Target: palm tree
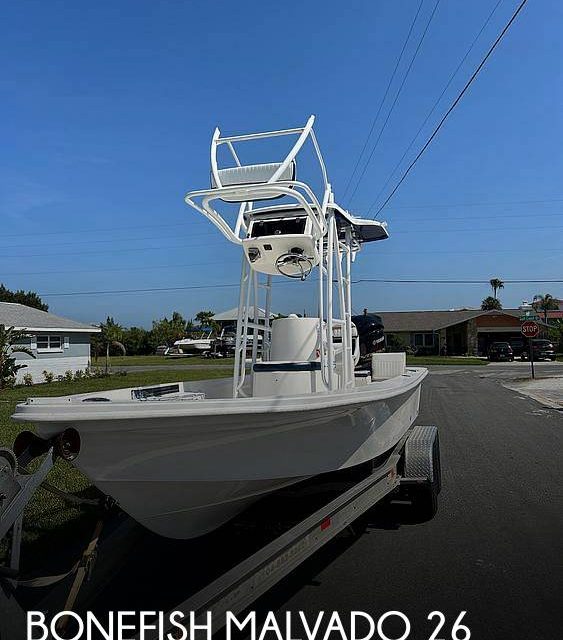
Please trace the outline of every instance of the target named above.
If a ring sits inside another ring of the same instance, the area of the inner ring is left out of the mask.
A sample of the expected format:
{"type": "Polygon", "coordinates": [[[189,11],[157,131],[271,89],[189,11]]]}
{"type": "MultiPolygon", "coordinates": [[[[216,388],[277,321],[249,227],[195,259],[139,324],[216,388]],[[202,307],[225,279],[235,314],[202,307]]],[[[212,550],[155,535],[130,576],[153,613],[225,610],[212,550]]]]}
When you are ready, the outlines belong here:
{"type": "Polygon", "coordinates": [[[213,330],[217,332],[219,327],[218,323],[213,320],[215,313],[210,310],[202,310],[195,315],[195,319],[203,326],[211,327],[213,330]]]}
{"type": "Polygon", "coordinates": [[[13,356],[14,353],[24,353],[34,358],[36,357],[29,347],[22,344],[18,344],[21,340],[29,337],[25,330],[16,330],[13,326],[6,328],[5,324],[0,324],[0,390],[8,384],[12,382],[20,369],[27,367],[27,364],[16,364],[16,360],[13,356]]]}
{"type": "Polygon", "coordinates": [[[548,321],[548,310],[557,310],[559,307],[559,303],[551,294],[547,293],[543,295],[539,294],[535,295],[532,302],[532,306],[536,312],[543,312],[545,325],[548,321]]]}
{"type": "Polygon", "coordinates": [[[120,349],[125,356],[126,350],[121,341],[124,329],[119,324],[115,322],[113,318],[108,316],[105,323],[100,324],[101,333],[100,335],[102,343],[105,347],[106,352],[105,369],[106,374],[108,373],[110,361],[110,347],[114,346],[120,349]]]}
{"type": "Polygon", "coordinates": [[[499,290],[504,288],[504,282],[498,278],[492,278],[490,281],[490,285],[493,291],[493,295],[496,300],[497,298],[497,293],[499,290]]]}
{"type": "Polygon", "coordinates": [[[502,310],[502,306],[500,302],[497,298],[492,296],[488,296],[482,301],[481,305],[481,309],[486,311],[493,310],[502,310]]]}

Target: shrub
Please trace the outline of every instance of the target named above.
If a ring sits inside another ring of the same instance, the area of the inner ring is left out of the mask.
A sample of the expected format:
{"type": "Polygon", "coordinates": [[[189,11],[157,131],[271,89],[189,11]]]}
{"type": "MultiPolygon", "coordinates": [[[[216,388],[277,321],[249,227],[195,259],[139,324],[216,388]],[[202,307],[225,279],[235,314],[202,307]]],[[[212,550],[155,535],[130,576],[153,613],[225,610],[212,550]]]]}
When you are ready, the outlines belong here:
{"type": "Polygon", "coordinates": [[[409,352],[410,347],[404,339],[403,337],[392,333],[386,335],[386,351],[391,353],[395,352],[409,352]]]}
{"type": "Polygon", "coordinates": [[[52,383],[54,379],[54,373],[46,370],[45,369],[42,373],[46,383],[52,383]]]}
{"type": "Polygon", "coordinates": [[[74,373],[74,380],[78,381],[84,378],[85,376],[84,372],[81,370],[76,370],[74,373]]]}
{"type": "Polygon", "coordinates": [[[64,380],[68,382],[72,382],[74,377],[74,374],[72,370],[66,370],[64,376],[64,380]]]}
{"type": "Polygon", "coordinates": [[[32,386],[33,382],[33,378],[31,373],[26,373],[23,377],[23,382],[25,386],[32,386]]]}
{"type": "Polygon", "coordinates": [[[24,330],[17,330],[13,327],[7,327],[0,322],[0,390],[4,387],[14,387],[17,373],[28,365],[24,364],[18,364],[13,354],[23,353],[33,358],[36,357],[29,347],[22,343],[30,337],[24,330]]]}
{"type": "Polygon", "coordinates": [[[58,382],[63,382],[65,381],[65,377],[62,375],[57,375],[56,378],[58,382]]]}

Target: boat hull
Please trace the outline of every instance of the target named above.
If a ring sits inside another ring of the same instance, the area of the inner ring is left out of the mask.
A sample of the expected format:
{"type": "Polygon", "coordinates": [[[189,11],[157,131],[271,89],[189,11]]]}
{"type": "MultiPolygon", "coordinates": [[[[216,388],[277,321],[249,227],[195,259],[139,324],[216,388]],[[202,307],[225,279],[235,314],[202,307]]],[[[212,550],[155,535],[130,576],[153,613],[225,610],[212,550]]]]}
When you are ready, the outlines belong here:
{"type": "Polygon", "coordinates": [[[174,538],[192,538],[213,530],[266,494],[309,477],[361,464],[382,454],[393,447],[416,419],[419,407],[421,380],[400,394],[372,400],[367,393],[365,400],[334,406],[319,406],[307,409],[252,413],[225,413],[206,415],[151,415],[146,410],[138,418],[70,420],[64,425],[46,422],[37,423],[38,434],[49,437],[72,425],[79,431],[81,442],[80,453],[74,463],[103,492],[112,496],[129,515],[157,534],[174,538]]]}
{"type": "Polygon", "coordinates": [[[173,345],[178,348],[181,353],[186,354],[190,354],[206,352],[211,350],[211,339],[203,339],[199,340],[195,339],[193,340],[188,340],[178,341],[173,345]]]}

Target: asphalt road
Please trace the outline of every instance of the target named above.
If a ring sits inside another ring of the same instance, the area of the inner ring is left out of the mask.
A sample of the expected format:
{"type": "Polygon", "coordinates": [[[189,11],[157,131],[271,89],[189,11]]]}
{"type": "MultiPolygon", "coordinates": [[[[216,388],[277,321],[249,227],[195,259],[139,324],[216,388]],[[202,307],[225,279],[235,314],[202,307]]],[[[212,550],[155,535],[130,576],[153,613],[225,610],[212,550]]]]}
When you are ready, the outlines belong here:
{"type": "MultiPolygon", "coordinates": [[[[450,638],[450,626],[461,611],[468,611],[463,621],[470,627],[474,639],[549,640],[562,637],[563,615],[562,603],[563,517],[561,449],[563,442],[563,415],[505,388],[479,368],[466,368],[450,372],[440,369],[428,377],[424,385],[419,424],[436,424],[440,431],[444,483],[437,516],[431,522],[415,525],[395,525],[375,509],[370,527],[358,537],[325,554],[302,573],[299,579],[272,594],[269,605],[280,611],[306,611],[310,616],[321,610],[364,610],[376,618],[387,610],[402,610],[412,622],[411,638],[429,638],[437,622],[426,621],[429,613],[436,610],[444,612],[447,622],[438,638],[450,638]]],[[[403,629],[390,626],[384,627],[390,637],[399,637],[403,629]]],[[[498,367],[499,374],[509,366],[498,367]]]]}

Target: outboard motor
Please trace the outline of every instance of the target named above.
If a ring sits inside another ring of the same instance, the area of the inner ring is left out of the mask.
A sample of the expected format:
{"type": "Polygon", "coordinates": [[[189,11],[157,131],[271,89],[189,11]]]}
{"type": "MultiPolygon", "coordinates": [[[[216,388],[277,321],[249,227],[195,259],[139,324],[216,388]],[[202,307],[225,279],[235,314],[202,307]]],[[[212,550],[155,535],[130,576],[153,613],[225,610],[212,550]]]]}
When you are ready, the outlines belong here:
{"type": "Polygon", "coordinates": [[[358,331],[360,342],[360,351],[361,357],[367,356],[382,350],[385,348],[385,343],[384,326],[380,316],[373,313],[365,313],[361,315],[352,316],[352,322],[355,324],[358,331]]]}

